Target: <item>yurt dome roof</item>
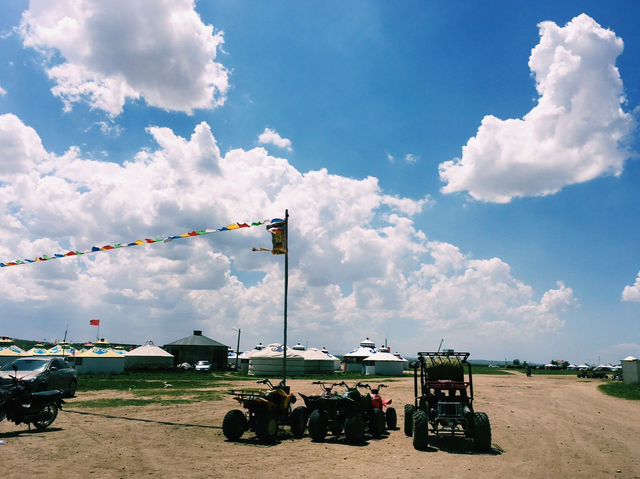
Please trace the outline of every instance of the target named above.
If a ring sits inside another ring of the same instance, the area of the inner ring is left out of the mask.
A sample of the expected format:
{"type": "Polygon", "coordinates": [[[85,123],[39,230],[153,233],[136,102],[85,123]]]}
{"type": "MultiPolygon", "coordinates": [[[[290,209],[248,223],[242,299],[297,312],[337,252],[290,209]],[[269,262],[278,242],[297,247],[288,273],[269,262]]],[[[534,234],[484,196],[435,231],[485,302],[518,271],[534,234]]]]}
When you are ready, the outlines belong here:
{"type": "Polygon", "coordinates": [[[375,348],[375,343],[372,341],[367,337],[365,340],[361,341],[359,345],[362,347],[373,348],[375,348]]]}
{"type": "Polygon", "coordinates": [[[381,361],[390,362],[399,362],[403,361],[391,353],[385,352],[376,352],[365,358],[365,360],[381,361]]]}

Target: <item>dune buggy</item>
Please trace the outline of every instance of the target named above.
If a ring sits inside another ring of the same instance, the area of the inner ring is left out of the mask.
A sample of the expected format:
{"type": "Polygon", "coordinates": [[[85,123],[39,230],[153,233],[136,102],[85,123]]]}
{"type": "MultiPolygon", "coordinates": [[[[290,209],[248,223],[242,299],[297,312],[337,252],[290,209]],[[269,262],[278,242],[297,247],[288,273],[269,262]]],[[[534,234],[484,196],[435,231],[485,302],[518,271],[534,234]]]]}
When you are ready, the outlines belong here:
{"type": "Polygon", "coordinates": [[[491,430],[488,416],[482,412],[475,412],[473,405],[473,386],[471,365],[467,360],[469,352],[418,352],[418,360],[413,364],[415,397],[414,404],[405,404],[404,429],[406,436],[413,436],[413,444],[416,449],[425,449],[429,442],[429,433],[439,436],[456,436],[472,439],[476,449],[485,452],[491,450],[491,430]],[[464,371],[465,365],[467,370],[467,380],[465,380],[464,371]]]}
{"type": "Polygon", "coordinates": [[[266,390],[253,391],[243,390],[230,390],[229,393],[248,411],[244,412],[239,409],[230,410],[225,416],[223,422],[223,432],[226,438],[233,441],[239,439],[245,431],[249,430],[253,431],[261,442],[273,442],[276,438],[279,425],[289,425],[295,438],[299,438],[303,436],[307,421],[307,408],[301,405],[292,410],[291,406],[296,400],[295,396],[290,392],[290,388],[281,381],[276,387],[267,379],[257,381],[258,384],[265,384],[270,388],[266,390]]]}
{"type": "Polygon", "coordinates": [[[316,441],[323,441],[329,430],[336,436],[344,431],[347,442],[355,444],[363,442],[365,429],[368,429],[371,435],[376,438],[381,437],[385,430],[385,416],[381,409],[373,408],[371,394],[362,395],[357,388],[363,386],[359,383],[352,387],[348,386],[344,381],[328,386],[321,382],[317,381],[313,384],[319,384],[323,390],[321,395],[306,396],[301,394],[310,413],[308,427],[311,438],[316,441]],[[332,391],[335,386],[345,386],[345,391],[341,394],[332,391]]]}

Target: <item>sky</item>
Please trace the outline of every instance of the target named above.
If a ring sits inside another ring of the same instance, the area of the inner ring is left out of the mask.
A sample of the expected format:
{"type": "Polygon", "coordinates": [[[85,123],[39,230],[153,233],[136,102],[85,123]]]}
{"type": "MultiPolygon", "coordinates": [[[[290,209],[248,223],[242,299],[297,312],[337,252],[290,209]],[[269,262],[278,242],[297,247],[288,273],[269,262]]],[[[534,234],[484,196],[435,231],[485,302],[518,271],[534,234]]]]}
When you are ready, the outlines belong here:
{"type": "MultiPolygon", "coordinates": [[[[289,211],[288,297],[288,341],[345,354],[366,337],[408,356],[442,347],[471,352],[471,359],[613,363],[630,355],[640,357],[640,181],[638,113],[640,102],[640,7],[634,2],[582,2],[298,1],[263,2],[164,0],[112,0],[0,1],[0,262],[6,263],[103,246],[280,218],[289,211]]],[[[242,349],[283,341],[284,257],[251,250],[272,245],[264,225],[171,241],[0,268],[0,335],[23,339],[82,342],[101,336],[115,343],[164,345],[202,329],[202,334],[235,348],[239,328],[242,349]],[[100,330],[88,324],[100,318],[100,330]]]]}

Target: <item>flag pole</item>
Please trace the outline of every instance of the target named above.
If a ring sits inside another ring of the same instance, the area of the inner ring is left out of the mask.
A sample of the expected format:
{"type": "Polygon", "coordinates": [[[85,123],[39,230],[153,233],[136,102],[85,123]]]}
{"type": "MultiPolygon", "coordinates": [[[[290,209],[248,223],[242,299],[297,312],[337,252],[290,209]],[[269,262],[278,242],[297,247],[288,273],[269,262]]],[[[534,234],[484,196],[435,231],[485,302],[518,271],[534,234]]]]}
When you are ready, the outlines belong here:
{"type": "Polygon", "coordinates": [[[284,242],[285,253],[284,264],[285,262],[284,271],[284,335],[283,347],[284,351],[283,368],[283,383],[286,387],[287,367],[287,307],[288,285],[288,253],[289,249],[288,240],[288,217],[289,219],[288,209],[285,209],[284,242]]]}

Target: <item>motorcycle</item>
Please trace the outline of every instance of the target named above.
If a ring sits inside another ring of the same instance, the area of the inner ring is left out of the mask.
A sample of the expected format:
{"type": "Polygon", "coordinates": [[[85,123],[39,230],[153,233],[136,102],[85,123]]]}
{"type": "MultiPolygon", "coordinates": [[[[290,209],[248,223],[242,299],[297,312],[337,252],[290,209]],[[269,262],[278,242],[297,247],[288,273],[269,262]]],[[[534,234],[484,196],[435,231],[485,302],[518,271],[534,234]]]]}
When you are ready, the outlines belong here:
{"type": "Polygon", "coordinates": [[[30,430],[32,424],[39,430],[45,429],[53,423],[57,416],[59,409],[62,409],[63,400],[61,391],[57,390],[50,390],[31,393],[24,384],[26,383],[17,377],[17,367],[14,366],[14,376],[11,377],[13,383],[0,389],[0,421],[5,418],[13,422],[17,425],[22,423],[27,424],[30,430]]]}
{"type": "Polygon", "coordinates": [[[397,414],[395,408],[391,407],[392,399],[383,399],[379,392],[381,388],[388,387],[385,385],[380,383],[377,387],[373,387],[368,384],[359,383],[359,386],[370,390],[371,394],[372,406],[377,409],[384,411],[383,408],[387,408],[385,415],[387,429],[395,429],[397,425],[397,414]]]}

